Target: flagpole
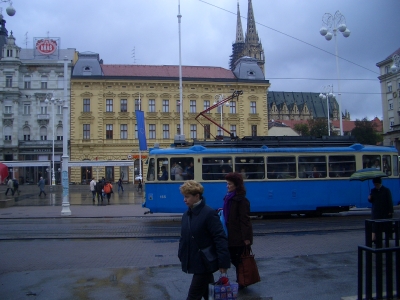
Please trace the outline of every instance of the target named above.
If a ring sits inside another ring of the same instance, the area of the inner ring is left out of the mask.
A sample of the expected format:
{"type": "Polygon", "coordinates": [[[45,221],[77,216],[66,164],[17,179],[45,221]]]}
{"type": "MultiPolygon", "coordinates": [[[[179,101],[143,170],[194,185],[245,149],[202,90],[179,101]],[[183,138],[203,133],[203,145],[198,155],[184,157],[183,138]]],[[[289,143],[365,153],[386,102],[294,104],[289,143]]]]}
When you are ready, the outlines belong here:
{"type": "MultiPolygon", "coordinates": [[[[139,147],[139,175],[141,182],[143,182],[142,177],[142,173],[141,162],[142,164],[141,154],[140,145],[139,147]]],[[[139,93],[139,110],[141,110],[141,104],[140,95],[140,91],[139,93]]]]}

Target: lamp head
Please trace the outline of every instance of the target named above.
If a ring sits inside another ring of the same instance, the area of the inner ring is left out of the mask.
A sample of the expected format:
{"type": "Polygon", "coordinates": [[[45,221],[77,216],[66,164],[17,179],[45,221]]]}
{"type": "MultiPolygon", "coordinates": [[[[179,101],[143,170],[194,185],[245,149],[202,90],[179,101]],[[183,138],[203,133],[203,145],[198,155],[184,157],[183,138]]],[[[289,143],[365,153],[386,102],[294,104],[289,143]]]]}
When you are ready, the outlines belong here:
{"type": "Polygon", "coordinates": [[[347,27],[345,23],[343,23],[338,26],[338,30],[343,33],[346,29],[347,27]]]}
{"type": "Polygon", "coordinates": [[[328,31],[326,27],[323,26],[322,28],[321,26],[320,33],[323,37],[324,36],[326,35],[328,31]]]}
{"type": "Polygon", "coordinates": [[[328,42],[329,41],[331,40],[333,36],[331,32],[327,32],[326,36],[325,34],[325,38],[328,42]]]}
{"type": "Polygon", "coordinates": [[[351,31],[347,28],[343,33],[342,33],[345,38],[346,36],[346,38],[350,36],[351,31]]]}

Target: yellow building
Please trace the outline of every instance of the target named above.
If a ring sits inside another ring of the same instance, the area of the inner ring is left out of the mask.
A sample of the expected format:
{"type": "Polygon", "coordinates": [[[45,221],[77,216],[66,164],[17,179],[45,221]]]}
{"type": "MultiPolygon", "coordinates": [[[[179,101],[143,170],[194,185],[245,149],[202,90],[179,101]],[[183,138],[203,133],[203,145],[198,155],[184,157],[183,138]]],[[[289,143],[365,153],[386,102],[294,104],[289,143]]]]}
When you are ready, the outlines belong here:
{"type": "MultiPolygon", "coordinates": [[[[174,142],[175,135],[180,133],[180,117],[179,66],[129,65],[104,65],[96,53],[86,52],[80,53],[71,78],[71,114],[70,161],[107,161],[134,160],[135,174],[139,174],[139,145],[135,110],[141,109],[145,116],[146,134],[148,149],[157,143],[162,147],[170,147],[174,142]]],[[[238,99],[231,99],[228,106],[214,109],[206,115],[217,124],[221,125],[230,133],[239,137],[255,135],[264,136],[268,135],[268,116],[266,96],[269,85],[255,59],[244,56],[233,71],[218,67],[182,66],[183,133],[189,145],[194,139],[203,140],[213,140],[225,132],[204,117],[200,123],[195,119],[199,113],[212,106],[220,100],[229,97],[236,89],[244,92],[238,99]]],[[[103,176],[108,180],[116,181],[122,176],[124,181],[133,181],[132,170],[127,166],[105,166],[100,171],[90,167],[72,168],[70,181],[80,183],[92,177],[103,176]]],[[[147,152],[141,151],[143,175],[145,173],[147,152]]]]}

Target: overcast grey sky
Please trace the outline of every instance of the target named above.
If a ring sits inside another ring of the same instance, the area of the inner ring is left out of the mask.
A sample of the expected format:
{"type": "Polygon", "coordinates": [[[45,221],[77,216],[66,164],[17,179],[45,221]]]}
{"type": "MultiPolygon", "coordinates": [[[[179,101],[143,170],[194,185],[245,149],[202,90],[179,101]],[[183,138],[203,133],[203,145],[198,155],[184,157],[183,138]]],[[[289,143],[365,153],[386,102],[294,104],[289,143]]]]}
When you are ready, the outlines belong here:
{"type": "MultiPolygon", "coordinates": [[[[400,47],[399,33],[400,21],[400,0],[279,0],[252,0],[257,30],[265,51],[265,78],[271,81],[271,91],[322,92],[325,85],[333,85],[337,93],[337,79],[334,38],[329,42],[319,33],[324,13],[334,14],[338,9],[344,15],[351,34],[349,38],[345,38],[340,34],[337,39],[339,56],[356,64],[339,60],[342,98],[342,111],[349,110],[352,119],[382,117],[380,87],[376,63],[382,61],[400,47]],[[305,80],[299,78],[311,78],[320,80],[305,80]]],[[[179,65],[178,22],[178,0],[13,0],[13,6],[17,12],[12,18],[5,13],[8,4],[0,2],[8,31],[12,31],[20,48],[33,48],[33,37],[49,37],[61,37],[61,48],[74,48],[79,52],[90,51],[99,53],[105,64],[128,64],[179,65]],[[131,56],[135,48],[135,59],[131,56]]],[[[227,68],[232,44],[235,40],[237,0],[181,0],[180,7],[182,18],[181,28],[182,54],[182,65],[215,66],[227,68]]],[[[248,0],[239,0],[243,29],[246,32],[248,0]]]]}

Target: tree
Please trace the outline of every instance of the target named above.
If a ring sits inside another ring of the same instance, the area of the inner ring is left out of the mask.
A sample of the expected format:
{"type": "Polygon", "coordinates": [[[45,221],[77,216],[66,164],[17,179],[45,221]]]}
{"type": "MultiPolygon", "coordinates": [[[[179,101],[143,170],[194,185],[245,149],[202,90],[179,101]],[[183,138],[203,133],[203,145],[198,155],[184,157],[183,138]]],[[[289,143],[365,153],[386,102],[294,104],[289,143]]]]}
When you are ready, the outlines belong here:
{"type": "Polygon", "coordinates": [[[309,136],[310,134],[308,125],[304,123],[298,123],[300,124],[295,124],[294,126],[294,130],[300,134],[302,136],[309,136]]]}
{"type": "Polygon", "coordinates": [[[351,132],[352,137],[354,135],[358,143],[364,144],[375,145],[383,141],[383,136],[377,132],[377,126],[374,122],[370,121],[366,117],[361,120],[356,119],[355,123],[355,127],[351,132]]]}
{"type": "MultiPolygon", "coordinates": [[[[320,137],[321,136],[328,136],[328,130],[327,119],[323,118],[316,118],[318,119],[314,119],[308,120],[308,124],[310,131],[310,136],[320,137]]],[[[332,132],[331,133],[332,135],[336,135],[332,132]]]]}

